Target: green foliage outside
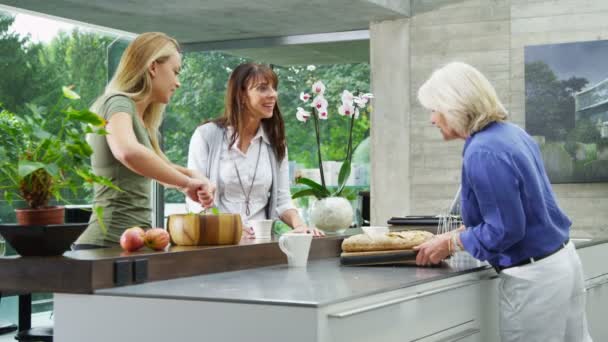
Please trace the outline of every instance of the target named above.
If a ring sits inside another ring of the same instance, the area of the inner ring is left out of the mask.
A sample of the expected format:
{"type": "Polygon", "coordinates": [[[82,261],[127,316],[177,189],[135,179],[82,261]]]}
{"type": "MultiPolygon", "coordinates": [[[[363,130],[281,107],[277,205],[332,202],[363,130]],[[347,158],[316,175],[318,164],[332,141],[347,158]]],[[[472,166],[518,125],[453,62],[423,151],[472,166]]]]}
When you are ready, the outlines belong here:
{"type": "MultiPolygon", "coordinates": [[[[187,156],[190,137],[198,125],[205,121],[222,115],[226,84],[231,71],[239,64],[248,60],[218,52],[187,53],[182,62],[183,68],[180,78],[182,86],[175,94],[168,107],[163,124],[164,151],[172,162],[183,165],[187,164],[187,156]]],[[[344,89],[359,89],[363,91],[369,91],[369,64],[348,64],[340,65],[317,66],[315,78],[323,80],[326,86],[326,97],[330,102],[329,119],[321,123],[321,135],[324,139],[322,147],[323,160],[344,160],[348,138],[348,119],[337,114],[337,108],[340,103],[340,95],[344,89]]],[[[289,160],[294,161],[306,168],[317,168],[317,151],[312,122],[302,123],[295,118],[296,108],[303,105],[298,96],[303,91],[310,92],[310,86],[307,82],[306,66],[291,66],[287,67],[273,66],[279,78],[279,104],[285,123],[288,142],[289,160]]],[[[353,145],[355,146],[369,135],[369,116],[365,114],[356,119],[353,131],[353,145]]],[[[165,191],[165,201],[173,203],[183,202],[183,195],[175,190],[165,191]]]]}
{"type": "MultiPolygon", "coordinates": [[[[103,90],[107,82],[107,50],[114,37],[76,30],[68,33],[62,32],[48,44],[33,43],[29,38],[8,32],[14,17],[0,14],[0,72],[3,76],[0,80],[0,102],[5,109],[17,113],[24,113],[27,102],[43,108],[50,106],[56,101],[61,85],[73,85],[75,91],[80,94],[79,106],[88,107],[103,90]]],[[[185,165],[187,161],[187,152],[190,138],[196,127],[204,121],[221,115],[223,111],[224,94],[228,77],[233,68],[248,60],[218,52],[186,53],[180,78],[182,86],[176,93],[167,109],[163,125],[163,147],[169,159],[178,164],[185,165]]],[[[322,152],[324,160],[344,160],[348,138],[348,120],[336,114],[342,89],[370,91],[369,65],[365,64],[319,65],[314,75],[326,84],[326,97],[330,100],[329,119],[321,123],[321,134],[324,138],[322,152]]],[[[289,159],[306,168],[317,168],[316,149],[312,124],[298,122],[295,117],[296,108],[301,105],[298,94],[303,91],[310,91],[305,75],[306,66],[273,66],[279,78],[279,104],[284,117],[288,139],[289,159]]],[[[355,123],[353,130],[353,147],[369,135],[369,117],[363,114],[355,123]]],[[[90,203],[92,196],[91,191],[81,190],[76,196],[67,195],[73,203],[90,203]]],[[[183,202],[183,194],[171,190],[166,192],[165,200],[169,202],[183,202]]]]}

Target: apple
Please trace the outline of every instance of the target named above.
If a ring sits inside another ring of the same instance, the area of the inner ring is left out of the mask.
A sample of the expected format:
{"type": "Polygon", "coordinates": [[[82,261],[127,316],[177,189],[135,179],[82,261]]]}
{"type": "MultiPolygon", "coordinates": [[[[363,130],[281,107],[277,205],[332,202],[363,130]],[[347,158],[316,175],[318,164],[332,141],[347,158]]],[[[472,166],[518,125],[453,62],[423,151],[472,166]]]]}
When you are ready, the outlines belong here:
{"type": "Polygon", "coordinates": [[[139,250],[144,244],[144,239],[145,233],[143,229],[139,227],[132,227],[125,230],[122,234],[120,240],[120,244],[123,250],[129,252],[133,252],[139,250]]]}
{"type": "Polygon", "coordinates": [[[164,250],[169,243],[170,237],[167,231],[161,228],[151,228],[145,232],[144,241],[145,245],[150,248],[154,250],[159,251],[164,250]]]}

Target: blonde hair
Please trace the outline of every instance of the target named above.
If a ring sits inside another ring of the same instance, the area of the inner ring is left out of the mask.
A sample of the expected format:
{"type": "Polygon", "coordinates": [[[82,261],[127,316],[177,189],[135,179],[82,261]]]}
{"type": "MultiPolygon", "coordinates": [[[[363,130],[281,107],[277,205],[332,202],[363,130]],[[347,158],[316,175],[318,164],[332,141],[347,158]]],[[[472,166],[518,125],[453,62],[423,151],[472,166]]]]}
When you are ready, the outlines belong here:
{"type": "MultiPolygon", "coordinates": [[[[154,62],[165,63],[172,55],[180,50],[178,42],[164,33],[156,32],[148,32],[139,35],[128,46],[122,56],[114,75],[106,87],[103,95],[97,98],[91,107],[91,111],[99,113],[107,99],[112,96],[118,94],[124,95],[136,102],[145,99],[150,93],[152,89],[152,79],[148,71],[149,66],[154,62]]],[[[158,137],[159,128],[162,122],[165,104],[159,103],[151,103],[145,110],[143,117],[145,127],[148,132],[154,151],[166,161],[166,157],[160,148],[158,137]]]]}
{"type": "Polygon", "coordinates": [[[499,121],[506,121],[508,113],[499,99],[494,88],[484,75],[472,66],[459,62],[452,62],[434,71],[430,78],[418,89],[418,99],[423,107],[437,112],[443,115],[449,127],[464,136],[468,136],[482,129],[489,123],[499,121]]]}

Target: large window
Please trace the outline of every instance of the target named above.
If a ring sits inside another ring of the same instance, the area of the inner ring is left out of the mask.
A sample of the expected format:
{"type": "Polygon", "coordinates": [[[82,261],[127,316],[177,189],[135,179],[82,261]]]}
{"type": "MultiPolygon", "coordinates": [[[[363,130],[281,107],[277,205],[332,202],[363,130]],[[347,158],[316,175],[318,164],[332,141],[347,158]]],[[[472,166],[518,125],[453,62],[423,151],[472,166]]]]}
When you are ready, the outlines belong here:
{"type": "MultiPolygon", "coordinates": [[[[118,37],[107,33],[22,14],[0,12],[0,107],[22,116],[28,116],[28,104],[47,107],[55,104],[62,86],[71,85],[81,97],[79,106],[88,107],[103,90],[126,45],[126,40],[116,41],[118,37]],[[28,24],[29,19],[37,22],[28,24]]],[[[222,114],[226,84],[229,74],[239,64],[249,60],[222,52],[193,52],[185,54],[181,79],[182,86],[176,93],[167,109],[162,129],[164,150],[171,161],[186,166],[188,147],[191,135],[199,124],[222,114]]],[[[285,120],[289,150],[290,172],[292,180],[299,174],[312,178],[317,177],[317,149],[311,121],[305,124],[296,120],[296,108],[300,106],[299,93],[310,90],[308,66],[290,66],[274,65],[274,69],[279,77],[279,102],[285,120]]],[[[313,77],[324,81],[327,86],[330,119],[321,123],[324,161],[340,162],[345,158],[348,119],[336,115],[342,89],[369,91],[369,64],[317,65],[313,77]]],[[[365,189],[369,186],[368,156],[365,140],[369,133],[369,117],[365,114],[355,122],[353,146],[362,145],[355,151],[353,171],[349,185],[354,190],[365,189]]],[[[165,216],[171,213],[186,211],[183,194],[174,190],[164,192],[165,216]]],[[[24,206],[19,200],[9,204],[0,192],[0,223],[15,222],[14,208],[24,206]]],[[[81,189],[75,193],[65,193],[71,204],[91,204],[92,191],[81,189]]],[[[35,294],[34,312],[51,310],[52,303],[50,294],[35,294]]],[[[0,320],[14,320],[10,313],[15,310],[6,308],[7,299],[0,303],[0,320]]],[[[305,218],[307,200],[296,202],[305,218]]],[[[11,256],[15,252],[8,246],[6,254],[11,256]]]]}
{"type": "MultiPolygon", "coordinates": [[[[349,120],[336,114],[343,89],[366,92],[370,89],[369,64],[339,64],[315,66],[311,73],[309,66],[272,66],[279,77],[279,104],[285,121],[289,152],[291,182],[299,175],[315,179],[319,177],[316,141],[312,122],[302,123],[295,118],[296,108],[303,106],[298,94],[304,91],[310,92],[311,76],[326,83],[326,97],[330,103],[328,120],[321,123],[322,153],[329,185],[337,183],[337,174],[341,161],[345,158],[349,120]]],[[[227,80],[234,67],[248,60],[223,53],[215,52],[186,53],[183,62],[183,70],[180,78],[182,86],[176,93],[167,109],[163,126],[164,149],[170,160],[182,165],[186,164],[190,138],[196,127],[205,121],[220,116],[223,111],[224,96],[227,80]]],[[[369,189],[369,157],[366,138],[369,134],[369,115],[362,115],[355,123],[353,131],[353,146],[357,147],[353,161],[353,167],[348,184],[354,191],[369,189]]],[[[167,190],[164,197],[165,217],[173,213],[187,211],[182,194],[174,190],[167,190]]],[[[301,209],[302,215],[306,218],[308,199],[302,199],[295,202],[301,209]]],[[[295,191],[297,186],[292,183],[295,191]]]]}
{"type": "MultiPolygon", "coordinates": [[[[0,107],[23,117],[30,115],[28,104],[45,107],[54,106],[61,93],[61,87],[71,85],[81,97],[79,107],[88,107],[102,91],[107,81],[107,47],[116,38],[111,35],[55,21],[23,14],[0,12],[0,76],[0,107]]],[[[0,193],[0,223],[15,222],[14,208],[26,206],[18,200],[9,205],[4,199],[4,194],[0,193]]],[[[4,298],[0,304],[0,320],[16,321],[15,312],[16,298],[4,298]]],[[[33,312],[49,311],[52,307],[52,294],[33,294],[33,312]]],[[[93,195],[86,189],[81,189],[75,193],[65,193],[71,204],[89,204],[93,195]]],[[[5,254],[11,256],[15,252],[8,245],[5,254]]]]}

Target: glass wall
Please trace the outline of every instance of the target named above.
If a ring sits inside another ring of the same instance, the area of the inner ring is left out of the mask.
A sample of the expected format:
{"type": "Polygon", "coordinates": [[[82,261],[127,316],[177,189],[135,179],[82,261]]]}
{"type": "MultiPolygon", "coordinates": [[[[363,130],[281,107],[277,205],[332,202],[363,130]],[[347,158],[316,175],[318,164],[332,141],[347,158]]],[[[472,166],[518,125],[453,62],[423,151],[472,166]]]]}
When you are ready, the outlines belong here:
{"type": "MultiPolygon", "coordinates": [[[[23,14],[0,12],[0,98],[0,108],[26,118],[31,114],[28,104],[47,108],[55,105],[60,97],[62,86],[71,86],[82,98],[74,105],[80,108],[88,107],[102,91],[107,81],[107,47],[116,37],[84,28],[23,14]]],[[[5,199],[5,194],[0,192],[0,223],[10,223],[15,222],[14,208],[25,206],[22,201],[17,200],[9,204],[5,199]]],[[[0,321],[16,321],[16,298],[3,298],[0,304],[0,321]]],[[[52,294],[33,294],[33,313],[48,311],[52,309],[52,294]]],[[[90,190],[82,188],[73,193],[69,192],[64,194],[71,204],[87,204],[91,202],[92,194],[90,190]]],[[[8,245],[4,254],[9,255],[16,254],[8,245]]],[[[0,252],[5,248],[0,247],[0,252]]]]}
{"type": "MultiPolygon", "coordinates": [[[[349,119],[338,115],[337,109],[341,102],[342,90],[369,92],[369,64],[337,64],[339,65],[303,66],[272,66],[279,77],[279,104],[284,118],[288,143],[292,192],[297,190],[294,180],[299,175],[319,181],[317,147],[312,120],[304,123],[297,120],[295,114],[298,107],[306,107],[300,99],[300,92],[311,92],[312,80],[322,80],[326,86],[325,96],[329,102],[329,119],[321,121],[322,156],[328,185],[336,185],[339,168],[346,155],[349,119]]],[[[189,141],[196,127],[205,121],[222,115],[225,89],[227,80],[234,67],[249,60],[219,52],[199,52],[185,54],[180,79],[182,86],[175,94],[168,106],[163,125],[163,134],[164,150],[171,161],[186,166],[189,141]]],[[[367,190],[369,186],[369,152],[366,139],[369,134],[369,117],[366,112],[355,121],[353,132],[353,144],[355,151],[351,176],[347,184],[355,198],[357,190],[367,190]]],[[[164,197],[165,217],[173,213],[187,212],[183,194],[175,190],[166,190],[164,197]]],[[[309,199],[303,198],[296,202],[305,218],[309,199]]]]}
{"type": "MultiPolygon", "coordinates": [[[[52,107],[60,96],[62,86],[71,86],[81,97],[78,107],[88,107],[102,91],[128,42],[113,35],[51,20],[44,23],[14,25],[16,20],[23,22],[28,15],[0,12],[0,108],[24,117],[30,115],[28,104],[43,107],[52,107]],[[24,27],[39,30],[28,32],[24,27]]],[[[368,92],[370,82],[369,64],[340,64],[336,65],[298,66],[272,66],[279,77],[279,102],[285,121],[289,151],[290,173],[294,192],[298,189],[293,181],[298,175],[314,179],[319,178],[316,141],[312,122],[302,123],[296,119],[296,108],[304,106],[300,99],[300,92],[310,92],[312,80],[322,80],[327,87],[326,96],[329,102],[329,119],[321,122],[322,151],[328,183],[335,184],[340,163],[345,158],[349,119],[336,114],[343,90],[368,92]]],[[[193,52],[184,55],[183,68],[180,78],[182,86],[175,94],[167,108],[162,129],[164,150],[171,161],[186,166],[190,136],[199,124],[222,114],[225,89],[229,74],[237,65],[249,60],[220,52],[193,52]]],[[[369,116],[365,114],[355,121],[352,146],[361,146],[354,151],[352,175],[347,185],[355,192],[369,187],[369,156],[365,139],[369,133],[369,116]]],[[[183,193],[167,189],[164,193],[165,217],[173,212],[186,212],[183,193]]],[[[0,189],[0,223],[15,222],[14,208],[24,206],[18,199],[9,204],[0,189]]],[[[71,204],[90,204],[93,195],[89,189],[79,189],[76,193],[64,194],[71,204]]],[[[15,320],[15,299],[4,299],[0,304],[0,320],[15,320]]],[[[33,312],[52,310],[52,296],[48,294],[35,294],[33,312]]],[[[305,218],[308,198],[296,202],[305,218]]],[[[11,248],[0,242],[0,250],[7,255],[16,254],[11,248]]]]}

